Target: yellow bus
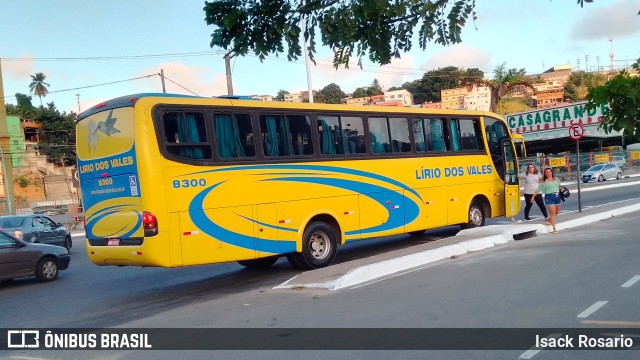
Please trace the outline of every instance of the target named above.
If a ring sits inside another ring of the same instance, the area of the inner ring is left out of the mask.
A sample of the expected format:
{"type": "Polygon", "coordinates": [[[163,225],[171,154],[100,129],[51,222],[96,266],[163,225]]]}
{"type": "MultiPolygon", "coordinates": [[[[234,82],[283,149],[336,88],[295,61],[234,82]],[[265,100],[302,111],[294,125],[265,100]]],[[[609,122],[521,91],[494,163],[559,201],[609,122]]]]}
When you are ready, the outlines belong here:
{"type": "Polygon", "coordinates": [[[274,102],[229,98],[207,98],[162,94],[140,94],[108,100],[82,113],[77,122],[78,169],[84,206],[88,257],[97,265],[177,267],[233,261],[249,267],[268,267],[283,255],[297,268],[310,269],[331,265],[339,246],[350,241],[405,233],[418,234],[432,228],[458,224],[465,228],[483,226],[486,218],[516,215],[519,211],[518,163],[513,141],[504,118],[489,112],[431,109],[274,102]]]}

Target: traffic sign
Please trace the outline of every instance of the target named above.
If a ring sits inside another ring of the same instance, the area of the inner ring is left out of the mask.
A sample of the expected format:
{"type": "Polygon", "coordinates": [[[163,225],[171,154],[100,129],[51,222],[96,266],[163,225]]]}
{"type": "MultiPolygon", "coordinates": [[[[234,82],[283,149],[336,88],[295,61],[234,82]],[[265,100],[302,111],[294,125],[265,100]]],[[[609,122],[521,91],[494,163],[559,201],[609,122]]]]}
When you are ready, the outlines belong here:
{"type": "Polygon", "coordinates": [[[569,135],[571,139],[576,140],[580,140],[582,137],[584,133],[584,129],[582,125],[580,124],[574,124],[570,126],[569,131],[569,135]]]}

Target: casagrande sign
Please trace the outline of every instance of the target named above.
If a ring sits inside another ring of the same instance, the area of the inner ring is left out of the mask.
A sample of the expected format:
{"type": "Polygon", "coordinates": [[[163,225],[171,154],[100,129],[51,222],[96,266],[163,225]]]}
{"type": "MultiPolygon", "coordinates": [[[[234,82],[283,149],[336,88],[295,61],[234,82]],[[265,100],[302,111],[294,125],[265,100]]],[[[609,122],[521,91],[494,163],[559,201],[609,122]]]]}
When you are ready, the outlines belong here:
{"type": "Polygon", "coordinates": [[[587,112],[586,107],[587,102],[580,102],[567,105],[507,115],[507,121],[512,132],[522,134],[566,128],[579,123],[586,127],[590,125],[599,126],[602,120],[603,113],[609,106],[605,104],[587,112]]]}

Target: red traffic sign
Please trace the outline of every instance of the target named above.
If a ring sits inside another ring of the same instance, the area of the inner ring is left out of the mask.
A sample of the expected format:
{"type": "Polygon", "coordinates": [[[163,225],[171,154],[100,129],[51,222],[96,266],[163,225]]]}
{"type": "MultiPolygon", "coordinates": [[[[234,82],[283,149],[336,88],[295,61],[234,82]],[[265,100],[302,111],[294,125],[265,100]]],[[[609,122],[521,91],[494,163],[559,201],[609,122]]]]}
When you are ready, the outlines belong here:
{"type": "Polygon", "coordinates": [[[584,129],[582,125],[580,124],[574,124],[570,126],[569,131],[569,137],[574,140],[580,140],[582,137],[584,133],[584,129]]]}

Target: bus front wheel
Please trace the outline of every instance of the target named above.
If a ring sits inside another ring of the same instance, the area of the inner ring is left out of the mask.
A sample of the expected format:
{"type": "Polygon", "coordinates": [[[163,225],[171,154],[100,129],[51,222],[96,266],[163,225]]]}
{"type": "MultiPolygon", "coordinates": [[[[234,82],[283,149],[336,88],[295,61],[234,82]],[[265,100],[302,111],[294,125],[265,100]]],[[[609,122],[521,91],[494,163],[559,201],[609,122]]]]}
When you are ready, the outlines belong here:
{"type": "Polygon", "coordinates": [[[325,222],[318,221],[310,224],[305,230],[302,241],[302,252],[291,254],[288,257],[290,262],[296,267],[306,269],[315,269],[329,266],[335,259],[337,252],[337,240],[334,228],[325,222]]]}
{"type": "Polygon", "coordinates": [[[485,222],[485,218],[482,206],[477,200],[473,200],[469,208],[468,215],[468,222],[460,225],[461,229],[466,229],[484,226],[485,222]]]}

